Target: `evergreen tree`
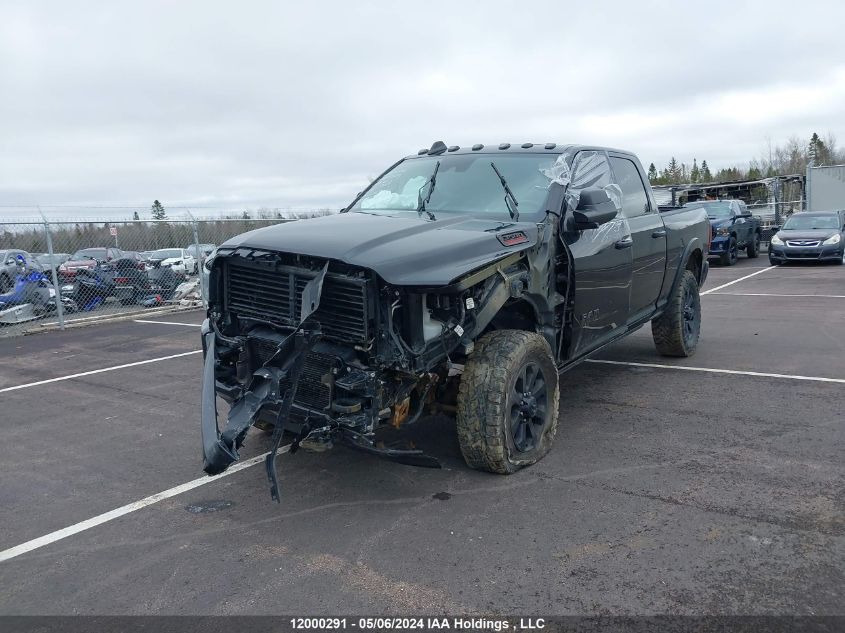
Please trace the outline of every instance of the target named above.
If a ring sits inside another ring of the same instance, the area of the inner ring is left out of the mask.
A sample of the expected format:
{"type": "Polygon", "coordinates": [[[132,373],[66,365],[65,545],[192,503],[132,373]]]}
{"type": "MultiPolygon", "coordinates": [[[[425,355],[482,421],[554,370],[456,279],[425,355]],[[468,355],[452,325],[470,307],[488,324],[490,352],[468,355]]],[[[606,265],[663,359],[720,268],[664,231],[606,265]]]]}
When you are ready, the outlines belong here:
{"type": "Polygon", "coordinates": [[[709,167],[706,160],[703,160],[701,166],[701,182],[707,183],[714,181],[709,167]]]}
{"type": "Polygon", "coordinates": [[[139,221],[140,219],[138,211],[134,211],[133,214],[133,220],[135,221],[139,221]]]}
{"type": "Polygon", "coordinates": [[[658,179],[658,175],[657,170],[653,162],[649,165],[647,177],[652,184],[658,179]]]}
{"type": "Polygon", "coordinates": [[[152,218],[155,220],[166,220],[166,212],[164,208],[158,200],[154,200],[154,202],[151,208],[152,218]]]}
{"type": "Polygon", "coordinates": [[[674,156],[673,156],[670,161],[664,172],[667,178],[668,184],[679,184],[680,182],[681,171],[678,163],[674,156]]]}
{"type": "Polygon", "coordinates": [[[814,132],[811,137],[808,149],[809,159],[817,166],[826,165],[831,163],[831,152],[822,139],[814,132]]]}
{"type": "Polygon", "coordinates": [[[248,211],[244,210],[242,214],[242,219],[247,220],[251,219],[250,218],[250,215],[248,211]]]}
{"type": "Polygon", "coordinates": [[[693,163],[690,173],[690,180],[692,183],[696,183],[700,182],[701,176],[701,171],[697,163],[697,159],[695,157],[693,163]]]}

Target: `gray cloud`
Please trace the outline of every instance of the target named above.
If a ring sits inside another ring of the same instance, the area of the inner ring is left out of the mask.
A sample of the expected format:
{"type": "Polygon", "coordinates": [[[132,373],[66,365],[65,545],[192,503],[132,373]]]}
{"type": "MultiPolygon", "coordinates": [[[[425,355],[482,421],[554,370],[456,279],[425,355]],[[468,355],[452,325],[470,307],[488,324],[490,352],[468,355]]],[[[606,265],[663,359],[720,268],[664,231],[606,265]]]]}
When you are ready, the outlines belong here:
{"type": "Polygon", "coordinates": [[[679,7],[681,3],[623,2],[574,7],[536,0],[529,3],[480,2],[380,3],[120,3],[5,3],[0,11],[0,204],[138,204],[146,207],[154,197],[170,204],[237,206],[340,206],[395,159],[441,138],[450,143],[521,141],[595,142],[633,149],[646,163],[707,158],[713,167],[743,162],[762,152],[766,142],[830,131],[845,141],[845,56],[835,47],[845,16],[841,3],[792,4],[717,2],[679,7]]]}

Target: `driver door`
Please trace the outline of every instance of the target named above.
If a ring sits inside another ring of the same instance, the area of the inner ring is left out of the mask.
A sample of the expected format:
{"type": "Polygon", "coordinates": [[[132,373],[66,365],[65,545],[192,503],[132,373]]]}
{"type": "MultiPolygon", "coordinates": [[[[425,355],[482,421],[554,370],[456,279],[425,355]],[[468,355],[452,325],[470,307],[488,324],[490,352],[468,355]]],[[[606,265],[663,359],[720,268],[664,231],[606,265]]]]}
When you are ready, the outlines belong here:
{"type": "MultiPolygon", "coordinates": [[[[577,357],[602,345],[620,334],[628,320],[633,269],[632,238],[628,222],[620,211],[615,219],[594,229],[561,232],[561,239],[570,251],[573,259],[575,284],[573,310],[573,334],[569,357],[577,357]]],[[[612,184],[610,167],[605,152],[581,151],[573,159],[570,191],[591,187],[605,187],[612,184]]]]}

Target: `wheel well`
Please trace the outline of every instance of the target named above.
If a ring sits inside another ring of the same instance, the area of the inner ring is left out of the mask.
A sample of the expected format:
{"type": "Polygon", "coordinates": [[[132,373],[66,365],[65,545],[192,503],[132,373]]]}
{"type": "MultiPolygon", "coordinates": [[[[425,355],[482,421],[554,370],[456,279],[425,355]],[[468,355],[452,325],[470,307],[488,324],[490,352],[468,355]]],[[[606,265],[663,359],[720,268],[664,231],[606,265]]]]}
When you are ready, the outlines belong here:
{"type": "Polygon", "coordinates": [[[693,273],[697,281],[700,281],[700,277],[702,266],[702,251],[696,248],[690,255],[686,263],[685,268],[693,273]]]}
{"type": "Polygon", "coordinates": [[[538,331],[538,319],[534,308],[528,301],[522,300],[516,300],[505,304],[499,311],[488,326],[487,330],[509,329],[536,332],[538,331]]]}

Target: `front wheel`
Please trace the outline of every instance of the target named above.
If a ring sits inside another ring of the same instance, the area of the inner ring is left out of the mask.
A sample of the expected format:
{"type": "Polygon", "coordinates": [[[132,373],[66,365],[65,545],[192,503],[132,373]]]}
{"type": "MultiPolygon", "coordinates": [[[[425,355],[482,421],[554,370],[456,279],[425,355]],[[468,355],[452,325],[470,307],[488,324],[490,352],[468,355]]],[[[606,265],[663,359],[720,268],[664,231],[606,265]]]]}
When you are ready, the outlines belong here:
{"type": "Polygon", "coordinates": [[[728,242],[727,249],[722,255],[720,261],[721,264],[727,266],[732,266],[737,263],[738,255],[738,247],[736,239],[737,238],[731,237],[728,242]]]}
{"type": "Polygon", "coordinates": [[[673,291],[668,303],[663,313],[652,320],[652,333],[657,350],[661,355],[673,357],[688,357],[694,354],[700,336],[701,318],[701,308],[698,284],[695,277],[691,271],[685,270],[678,285],[673,291]]]}
{"type": "Polygon", "coordinates": [[[472,468],[500,474],[510,474],[525,466],[539,461],[550,449],[557,431],[559,394],[558,375],[552,352],[546,340],[540,334],[515,330],[498,330],[483,336],[476,344],[475,350],[467,362],[460,383],[457,411],[457,431],[461,451],[467,464],[472,468]]]}
{"type": "Polygon", "coordinates": [[[746,253],[748,258],[757,258],[760,251],[761,237],[760,233],[755,233],[752,239],[746,247],[746,253]]]}

